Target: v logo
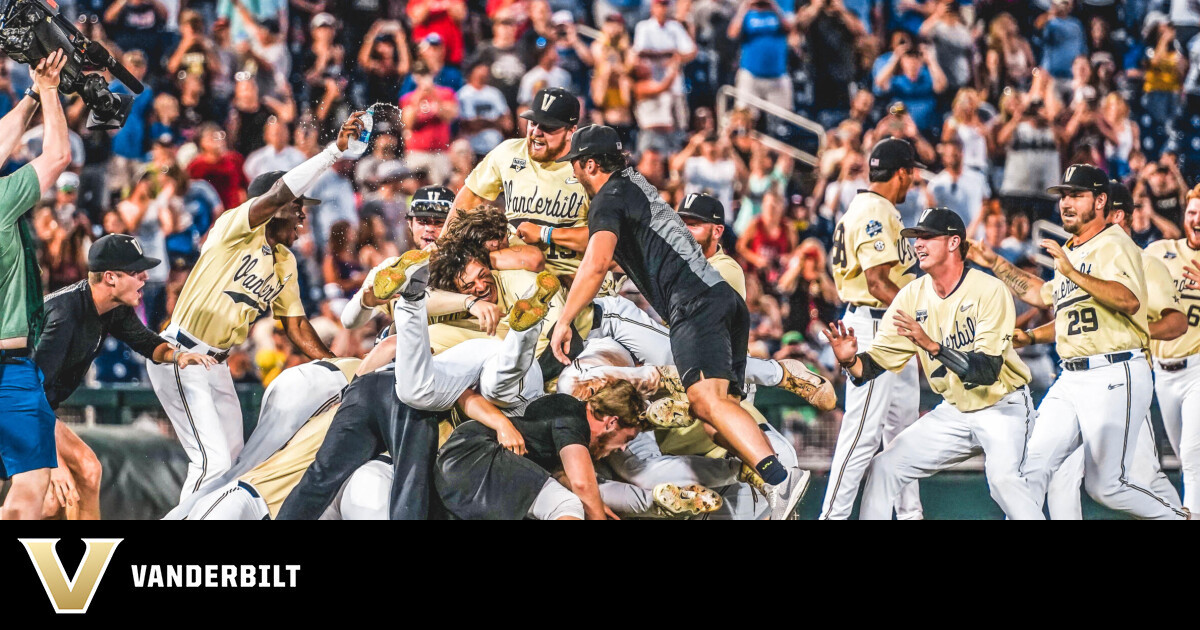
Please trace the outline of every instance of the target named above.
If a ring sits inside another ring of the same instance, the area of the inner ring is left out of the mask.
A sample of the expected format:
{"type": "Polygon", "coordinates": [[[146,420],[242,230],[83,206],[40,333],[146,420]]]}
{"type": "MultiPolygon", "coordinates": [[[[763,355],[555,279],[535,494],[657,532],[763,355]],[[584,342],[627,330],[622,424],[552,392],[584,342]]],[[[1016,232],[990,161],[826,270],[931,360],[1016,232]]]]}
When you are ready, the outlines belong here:
{"type": "Polygon", "coordinates": [[[59,539],[28,538],[19,540],[25,547],[57,614],[81,614],[86,613],[99,582],[106,570],[116,547],[123,539],[83,539],[87,549],[72,579],[68,580],[65,570],[55,548],[59,539]]]}
{"type": "Polygon", "coordinates": [[[557,96],[547,94],[543,97],[541,111],[548,111],[550,107],[557,98],[557,96]]]}
{"type": "Polygon", "coordinates": [[[690,209],[694,201],[698,196],[695,192],[687,196],[684,202],[684,208],[690,209]]]}

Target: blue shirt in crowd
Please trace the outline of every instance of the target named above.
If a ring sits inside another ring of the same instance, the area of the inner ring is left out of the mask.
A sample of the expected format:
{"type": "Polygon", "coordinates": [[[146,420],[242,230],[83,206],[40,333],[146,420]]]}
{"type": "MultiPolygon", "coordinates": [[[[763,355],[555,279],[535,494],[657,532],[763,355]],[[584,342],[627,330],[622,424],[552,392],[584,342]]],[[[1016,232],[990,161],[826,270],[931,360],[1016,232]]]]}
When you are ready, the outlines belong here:
{"type": "MultiPolygon", "coordinates": [[[[445,66],[434,78],[433,82],[435,85],[448,88],[456,92],[463,87],[464,83],[463,76],[459,70],[449,66],[445,66]]],[[[416,89],[416,84],[413,74],[409,74],[406,78],[401,87],[400,94],[401,97],[416,89]]]]}
{"type": "Polygon", "coordinates": [[[742,41],[740,67],[748,71],[757,78],[771,79],[783,76],[787,71],[787,38],[780,18],[774,11],[753,9],[747,12],[743,20],[741,36],[742,41]]]}
{"type": "Polygon", "coordinates": [[[1076,57],[1087,54],[1086,42],[1083,29],[1079,21],[1069,16],[1064,18],[1055,17],[1048,20],[1042,31],[1043,49],[1042,67],[1046,68],[1055,79],[1070,79],[1072,75],[1071,67],[1076,57]]]}
{"type": "MultiPolygon", "coordinates": [[[[146,87],[143,92],[135,97],[130,113],[126,122],[112,139],[112,149],[114,154],[125,158],[142,161],[146,159],[145,140],[148,124],[148,119],[152,109],[154,94],[152,89],[146,87]]],[[[115,94],[133,94],[125,85],[114,81],[108,88],[115,94]]]]}
{"type": "Polygon", "coordinates": [[[902,101],[906,106],[916,126],[923,131],[939,126],[936,116],[936,97],[931,74],[927,66],[922,66],[915,81],[911,80],[897,68],[892,77],[890,88],[885,94],[890,101],[902,101]]]}

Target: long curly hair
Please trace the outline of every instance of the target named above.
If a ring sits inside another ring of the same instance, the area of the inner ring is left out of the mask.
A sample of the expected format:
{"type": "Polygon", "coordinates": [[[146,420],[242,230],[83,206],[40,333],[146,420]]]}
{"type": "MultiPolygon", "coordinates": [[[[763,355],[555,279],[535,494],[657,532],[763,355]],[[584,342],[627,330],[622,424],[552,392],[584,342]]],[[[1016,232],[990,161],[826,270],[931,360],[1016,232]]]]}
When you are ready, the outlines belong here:
{"type": "Polygon", "coordinates": [[[429,281],[432,288],[446,291],[455,292],[459,291],[456,281],[464,272],[468,263],[473,260],[486,267],[490,267],[489,255],[486,249],[469,241],[443,237],[438,242],[438,248],[432,253],[429,264],[429,281]]]}
{"type": "Polygon", "coordinates": [[[472,210],[459,212],[452,223],[448,225],[442,236],[437,243],[439,249],[454,241],[474,251],[484,251],[483,260],[487,261],[487,242],[498,241],[502,244],[507,244],[509,225],[503,210],[491,204],[484,204],[472,210]]]}

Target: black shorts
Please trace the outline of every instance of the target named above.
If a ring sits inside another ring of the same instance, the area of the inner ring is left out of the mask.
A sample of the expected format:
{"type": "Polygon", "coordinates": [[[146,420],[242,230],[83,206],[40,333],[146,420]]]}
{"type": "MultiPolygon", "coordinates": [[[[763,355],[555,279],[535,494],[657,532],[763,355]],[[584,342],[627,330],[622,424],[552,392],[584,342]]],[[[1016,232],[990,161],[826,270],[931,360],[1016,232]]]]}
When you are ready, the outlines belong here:
{"type": "Polygon", "coordinates": [[[673,355],[685,389],[704,379],[719,378],[729,381],[729,393],[740,397],[744,395],[744,381],[749,335],[749,314],[745,301],[729,284],[722,282],[710,288],[690,301],[673,310],[670,319],[670,341],[673,355]]]}

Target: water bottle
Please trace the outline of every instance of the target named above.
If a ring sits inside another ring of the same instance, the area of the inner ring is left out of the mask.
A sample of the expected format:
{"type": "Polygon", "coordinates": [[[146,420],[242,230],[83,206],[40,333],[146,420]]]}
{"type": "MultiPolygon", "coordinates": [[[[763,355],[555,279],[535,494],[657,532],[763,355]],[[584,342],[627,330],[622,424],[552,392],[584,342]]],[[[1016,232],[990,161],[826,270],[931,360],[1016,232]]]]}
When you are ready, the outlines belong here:
{"type": "Polygon", "coordinates": [[[347,149],[344,155],[348,157],[358,157],[364,154],[367,149],[373,126],[373,116],[375,108],[372,104],[360,119],[363,126],[360,135],[356,138],[352,139],[348,142],[347,149]]]}

